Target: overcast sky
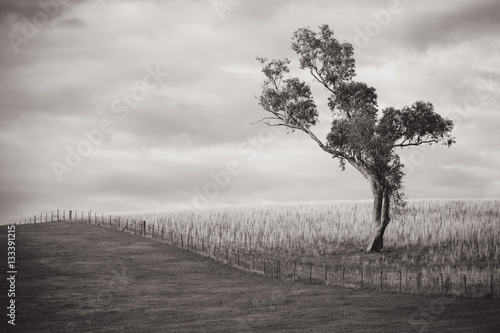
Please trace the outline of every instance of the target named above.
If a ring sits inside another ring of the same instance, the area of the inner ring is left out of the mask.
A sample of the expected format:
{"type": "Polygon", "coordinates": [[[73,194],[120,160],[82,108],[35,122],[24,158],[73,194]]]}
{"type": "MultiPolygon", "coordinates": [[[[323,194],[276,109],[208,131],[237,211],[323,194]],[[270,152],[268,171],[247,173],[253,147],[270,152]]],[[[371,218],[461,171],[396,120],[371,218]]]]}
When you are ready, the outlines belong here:
{"type": "Polygon", "coordinates": [[[349,166],[342,172],[335,161],[305,135],[251,123],[265,116],[256,101],[263,77],[256,56],[292,59],[292,72],[311,82],[321,117],[315,133],[325,139],[330,121],[325,90],[298,69],[297,58],[290,48],[291,36],[296,29],[307,26],[317,31],[319,25],[328,24],[340,40],[354,45],[358,81],[363,81],[377,89],[380,108],[391,106],[399,108],[419,100],[432,101],[437,112],[454,120],[457,143],[450,149],[442,147],[406,150],[401,153],[406,165],[406,192],[410,198],[471,198],[500,197],[500,85],[500,2],[496,0],[468,1],[281,1],[250,0],[88,1],[2,1],[0,5],[0,218],[3,223],[16,221],[37,213],[59,209],[91,210],[103,213],[157,211],[175,208],[299,201],[370,199],[371,192],[363,177],[349,166]]]}

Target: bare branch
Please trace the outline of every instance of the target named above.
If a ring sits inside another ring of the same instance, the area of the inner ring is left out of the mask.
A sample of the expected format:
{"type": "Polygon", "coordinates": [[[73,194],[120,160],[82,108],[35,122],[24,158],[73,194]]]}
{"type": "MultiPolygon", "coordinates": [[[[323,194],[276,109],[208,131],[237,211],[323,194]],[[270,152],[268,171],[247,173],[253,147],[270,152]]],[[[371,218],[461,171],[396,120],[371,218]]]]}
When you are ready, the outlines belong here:
{"type": "MultiPolygon", "coordinates": [[[[424,144],[438,143],[444,140],[444,138],[442,139],[423,140],[422,140],[414,142],[410,142],[405,144],[402,143],[393,145],[392,147],[395,148],[402,148],[412,146],[418,146],[424,144]]],[[[407,141],[406,138],[403,142],[407,141]]]]}
{"type": "Polygon", "coordinates": [[[303,131],[311,137],[319,146],[322,150],[330,154],[334,157],[346,157],[344,153],[340,151],[332,149],[326,145],[319,139],[317,137],[311,130],[302,127],[301,130],[303,131]]]}
{"type": "Polygon", "coordinates": [[[253,125],[255,125],[259,123],[266,123],[263,121],[270,120],[282,120],[279,118],[269,117],[265,117],[255,122],[251,122],[248,124],[253,125]]]}
{"type": "Polygon", "coordinates": [[[311,67],[310,72],[311,75],[321,84],[330,92],[335,95],[336,94],[335,90],[331,89],[325,81],[321,74],[316,67],[311,67]],[[314,72],[313,70],[314,68],[314,72]]]}
{"type": "Polygon", "coordinates": [[[295,130],[300,130],[302,129],[291,125],[289,125],[280,123],[274,124],[267,122],[262,122],[265,124],[271,127],[286,127],[295,130]]]}

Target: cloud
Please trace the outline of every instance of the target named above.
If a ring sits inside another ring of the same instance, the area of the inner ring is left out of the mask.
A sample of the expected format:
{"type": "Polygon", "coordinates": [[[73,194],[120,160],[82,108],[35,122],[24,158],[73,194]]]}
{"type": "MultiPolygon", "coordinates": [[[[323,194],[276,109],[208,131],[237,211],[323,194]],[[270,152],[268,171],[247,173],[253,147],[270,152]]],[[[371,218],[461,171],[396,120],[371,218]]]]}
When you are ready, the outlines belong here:
{"type": "MultiPolygon", "coordinates": [[[[112,211],[154,210],[192,202],[194,188],[202,189],[211,179],[210,174],[224,169],[228,160],[240,161],[243,170],[211,203],[238,204],[255,202],[348,199],[366,199],[371,195],[367,184],[355,170],[339,171],[338,162],[324,153],[304,134],[275,130],[273,140],[259,149],[252,148],[249,142],[260,134],[264,125],[249,125],[265,116],[254,97],[259,94],[262,77],[256,56],[292,59],[292,74],[298,73],[310,82],[321,113],[321,124],[314,129],[320,139],[326,138],[331,117],[326,107],[326,91],[298,68],[297,59],[290,47],[290,38],[297,28],[308,26],[314,29],[326,22],[339,39],[354,43],[357,32],[376,20],[375,15],[388,8],[387,1],[344,2],[340,1],[244,1],[225,12],[222,21],[210,1],[181,1],[155,2],[91,1],[63,1],[59,7],[53,6],[49,21],[15,50],[7,35],[11,32],[22,34],[23,25],[54,1],[1,1],[0,9],[0,90],[1,216],[3,220],[64,207],[112,211]],[[83,132],[98,129],[102,119],[109,119],[114,126],[81,162],[59,182],[52,167],[54,161],[66,163],[67,147],[74,149],[87,138],[83,132]],[[126,117],[116,109],[117,100],[123,108],[134,93],[138,94],[150,67],[168,74],[158,86],[129,106],[126,117]]],[[[401,2],[401,13],[393,16],[365,48],[355,47],[358,79],[377,88],[380,106],[402,107],[420,99],[432,101],[437,110],[456,122],[457,146],[427,156],[407,178],[406,188],[413,197],[500,195],[495,174],[498,167],[498,94],[484,95],[484,80],[496,92],[499,80],[497,1],[401,2]]],[[[408,160],[410,150],[401,153],[408,160]]]]}
{"type": "Polygon", "coordinates": [[[453,6],[448,2],[433,5],[417,3],[412,3],[411,6],[415,6],[422,16],[431,14],[432,18],[426,21],[426,24],[421,24],[422,18],[419,14],[409,25],[409,36],[412,44],[421,47],[426,48],[436,44],[452,45],[465,40],[474,40],[479,34],[484,38],[497,35],[500,28],[500,24],[497,19],[500,12],[500,2],[492,0],[472,2],[464,1],[459,1],[453,2],[453,6]]]}
{"type": "Polygon", "coordinates": [[[66,18],[57,22],[57,24],[64,27],[75,28],[84,27],[85,25],[85,21],[79,18],[66,18]]]}

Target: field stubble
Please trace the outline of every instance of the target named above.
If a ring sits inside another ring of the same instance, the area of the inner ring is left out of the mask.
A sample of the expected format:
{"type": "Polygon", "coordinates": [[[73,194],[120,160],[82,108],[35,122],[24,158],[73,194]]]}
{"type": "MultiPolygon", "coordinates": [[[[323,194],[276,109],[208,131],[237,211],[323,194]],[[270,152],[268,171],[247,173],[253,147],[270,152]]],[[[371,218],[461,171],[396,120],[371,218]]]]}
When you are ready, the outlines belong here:
{"type": "Polygon", "coordinates": [[[169,230],[209,241],[224,246],[231,246],[247,252],[260,253],[277,258],[335,266],[399,269],[452,274],[500,274],[500,200],[479,199],[475,200],[412,200],[400,215],[394,216],[386,231],[384,241],[385,251],[377,254],[368,254],[363,251],[369,240],[371,230],[372,202],[321,202],[267,205],[153,213],[127,216],[132,219],[144,220],[169,230]]]}

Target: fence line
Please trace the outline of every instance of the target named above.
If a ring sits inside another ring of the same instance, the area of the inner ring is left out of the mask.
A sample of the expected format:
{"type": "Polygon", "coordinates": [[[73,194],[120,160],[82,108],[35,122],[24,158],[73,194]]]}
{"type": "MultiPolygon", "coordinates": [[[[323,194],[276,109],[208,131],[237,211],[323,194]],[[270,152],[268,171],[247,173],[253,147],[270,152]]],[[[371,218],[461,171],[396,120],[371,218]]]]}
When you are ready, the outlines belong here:
{"type": "Polygon", "coordinates": [[[436,294],[494,298],[500,296],[500,276],[492,274],[467,274],[459,276],[440,272],[434,273],[384,269],[368,269],[339,265],[330,266],[269,257],[264,253],[253,251],[248,252],[232,245],[223,245],[219,243],[210,241],[209,237],[194,236],[189,233],[183,233],[157,225],[118,216],[105,215],[101,213],[78,211],[57,210],[41,213],[14,224],[29,224],[62,221],[78,222],[106,227],[168,243],[174,246],[209,257],[246,270],[277,278],[294,280],[299,282],[332,285],[354,288],[359,288],[415,294],[436,294]]]}

